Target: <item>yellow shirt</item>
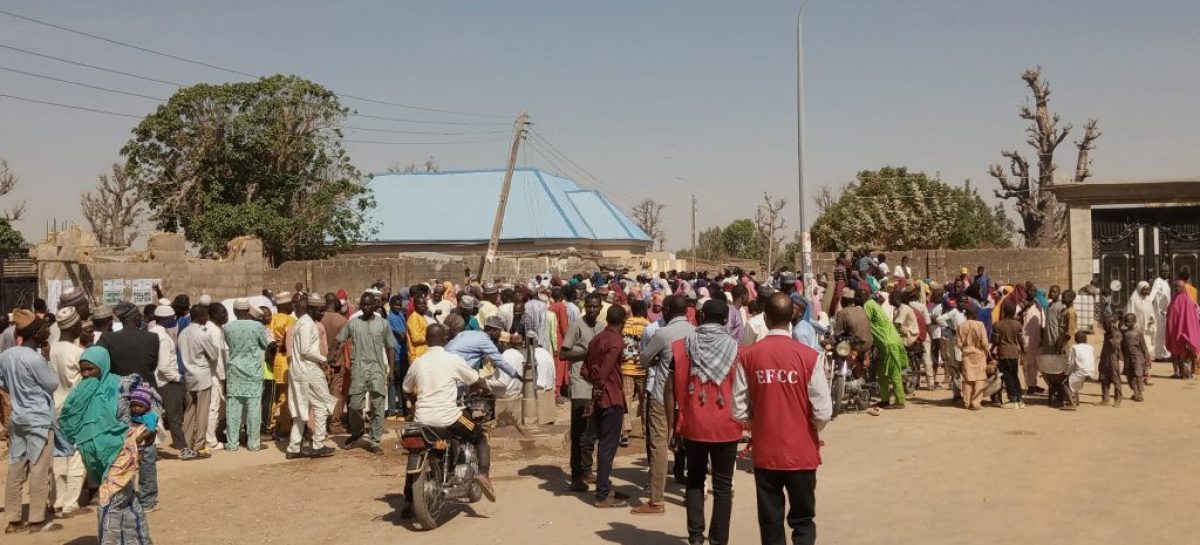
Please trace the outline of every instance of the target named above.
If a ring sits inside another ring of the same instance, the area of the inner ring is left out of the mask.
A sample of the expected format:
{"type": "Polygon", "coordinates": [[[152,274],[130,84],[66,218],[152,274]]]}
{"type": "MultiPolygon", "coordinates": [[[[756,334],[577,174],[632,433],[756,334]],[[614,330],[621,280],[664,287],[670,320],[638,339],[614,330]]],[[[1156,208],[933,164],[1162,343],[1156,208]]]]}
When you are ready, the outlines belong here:
{"type": "Polygon", "coordinates": [[[289,329],[297,322],[296,318],[288,314],[278,313],[273,314],[268,330],[269,329],[276,343],[277,350],[273,364],[273,372],[276,383],[286,383],[288,367],[288,357],[286,353],[286,336],[289,329]]]}
{"type": "Polygon", "coordinates": [[[414,361],[425,353],[428,347],[426,340],[426,331],[428,327],[428,321],[426,317],[414,311],[408,318],[406,323],[408,354],[410,363],[414,361]]]}

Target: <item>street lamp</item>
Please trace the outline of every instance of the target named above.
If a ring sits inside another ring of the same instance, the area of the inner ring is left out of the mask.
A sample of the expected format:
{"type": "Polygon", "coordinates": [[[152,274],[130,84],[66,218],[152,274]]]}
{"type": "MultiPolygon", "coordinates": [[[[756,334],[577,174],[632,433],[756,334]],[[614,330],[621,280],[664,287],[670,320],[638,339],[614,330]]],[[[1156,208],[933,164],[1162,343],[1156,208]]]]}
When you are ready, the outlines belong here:
{"type": "Polygon", "coordinates": [[[803,141],[804,134],[803,73],[802,24],[803,9],[808,5],[809,0],[804,0],[801,4],[798,11],[796,29],[797,48],[796,63],[797,131],[798,186],[799,198],[798,204],[799,214],[799,227],[801,234],[802,272],[806,286],[811,280],[812,271],[811,240],[805,221],[803,141]]]}

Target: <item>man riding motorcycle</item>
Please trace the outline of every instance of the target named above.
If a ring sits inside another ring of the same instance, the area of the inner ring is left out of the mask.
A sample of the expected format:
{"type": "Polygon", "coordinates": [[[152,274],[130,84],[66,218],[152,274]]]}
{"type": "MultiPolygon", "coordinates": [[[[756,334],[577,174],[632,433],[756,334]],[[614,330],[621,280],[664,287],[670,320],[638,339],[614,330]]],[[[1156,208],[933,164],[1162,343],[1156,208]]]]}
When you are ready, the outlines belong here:
{"type": "MultiPolygon", "coordinates": [[[[458,402],[459,384],[465,384],[475,389],[487,389],[486,381],[459,356],[447,352],[444,348],[447,341],[447,329],[439,324],[430,324],[426,333],[428,348],[425,354],[413,362],[403,382],[403,391],[415,399],[414,422],[437,428],[446,428],[457,437],[475,445],[478,453],[479,473],[475,478],[487,499],[495,501],[494,489],[489,477],[490,461],[490,448],[486,435],[470,417],[464,413],[458,402]]],[[[419,462],[415,457],[410,456],[404,489],[405,505],[401,513],[403,517],[413,517],[412,494],[414,478],[412,465],[419,462]]]]}

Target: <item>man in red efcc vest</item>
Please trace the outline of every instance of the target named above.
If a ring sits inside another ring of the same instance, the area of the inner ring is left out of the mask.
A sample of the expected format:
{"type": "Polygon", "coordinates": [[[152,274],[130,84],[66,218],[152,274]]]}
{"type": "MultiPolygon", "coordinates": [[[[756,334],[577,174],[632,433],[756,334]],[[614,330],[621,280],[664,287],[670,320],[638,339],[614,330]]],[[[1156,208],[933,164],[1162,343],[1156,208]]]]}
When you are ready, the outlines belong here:
{"type": "Polygon", "coordinates": [[[816,469],[821,464],[818,433],[832,417],[832,403],[824,371],[823,355],[791,338],[792,300],[786,293],[775,293],[767,300],[764,310],[766,324],[770,330],[766,337],[754,344],[741,349],[735,369],[733,417],[751,424],[758,516],[762,545],[785,545],[784,523],[785,491],[790,505],[786,519],[792,531],[792,545],[814,544],[816,539],[815,514],[816,469]]]}
{"type": "Polygon", "coordinates": [[[686,502],[689,545],[703,545],[705,541],[705,489],[706,473],[710,463],[713,477],[713,509],[708,531],[708,544],[713,545],[727,545],[728,541],[732,502],[732,484],[738,445],[744,427],[732,416],[734,369],[739,344],[727,331],[726,322],[732,310],[722,297],[706,301],[701,310],[701,324],[692,333],[673,344],[674,390],[679,409],[675,425],[675,433],[685,441],[686,465],[686,502]]]}

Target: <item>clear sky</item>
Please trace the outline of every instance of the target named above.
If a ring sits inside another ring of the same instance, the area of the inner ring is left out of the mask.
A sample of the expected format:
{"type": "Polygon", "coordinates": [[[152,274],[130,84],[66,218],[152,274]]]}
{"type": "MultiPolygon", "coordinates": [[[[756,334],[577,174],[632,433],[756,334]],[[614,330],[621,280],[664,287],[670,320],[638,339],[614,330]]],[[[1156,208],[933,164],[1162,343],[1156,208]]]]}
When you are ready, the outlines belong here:
{"type": "MultiPolygon", "coordinates": [[[[554,167],[529,146],[519,163],[564,173],[605,192],[623,209],[645,196],[664,202],[669,248],[689,245],[689,193],[699,196],[698,229],[752,215],[763,191],[788,197],[789,228],[796,226],[795,19],[800,0],[737,2],[702,0],[586,2],[571,1],[173,2],[20,2],[0,0],[1,9],[253,74],[294,73],[343,93],[432,108],[503,115],[493,118],[422,112],[348,100],[344,103],[364,114],[436,121],[469,122],[473,125],[422,125],[354,118],[354,126],[395,130],[489,134],[418,135],[348,131],[348,139],[399,142],[478,142],[432,145],[347,144],[359,169],[369,172],[434,157],[442,169],[502,168],[509,152],[505,124],[521,110],[529,112],[541,137],[601,182],[597,184],[560,158],[554,167]]],[[[1114,1],[1108,0],[812,0],[805,12],[807,180],[811,188],[847,181],[860,169],[905,165],[957,183],[968,179],[989,194],[995,186],[985,172],[1003,148],[1026,147],[1016,108],[1027,94],[1018,75],[1040,63],[1053,88],[1052,106],[1077,128],[1090,116],[1098,117],[1103,135],[1093,156],[1096,179],[1199,176],[1200,3],[1193,0],[1114,1]]],[[[0,99],[0,150],[23,180],[14,198],[28,201],[28,217],[18,225],[29,240],[41,240],[48,219],[81,221],[77,197],[114,161],[136,120],[0,99]]],[[[0,44],[179,83],[231,81],[236,75],[154,56],[0,15],[0,44]]],[[[0,93],[142,115],[153,109],[153,100],[94,91],[0,70],[0,93]]],[[[0,49],[0,66],[155,96],[168,96],[175,88],[0,49]]],[[[1074,166],[1074,148],[1065,142],[1057,162],[1067,171],[1074,166]]]]}

